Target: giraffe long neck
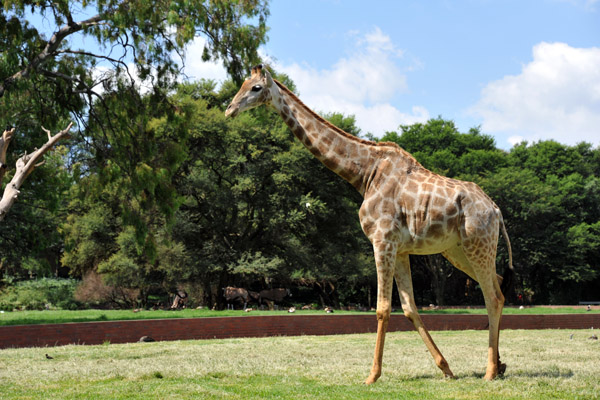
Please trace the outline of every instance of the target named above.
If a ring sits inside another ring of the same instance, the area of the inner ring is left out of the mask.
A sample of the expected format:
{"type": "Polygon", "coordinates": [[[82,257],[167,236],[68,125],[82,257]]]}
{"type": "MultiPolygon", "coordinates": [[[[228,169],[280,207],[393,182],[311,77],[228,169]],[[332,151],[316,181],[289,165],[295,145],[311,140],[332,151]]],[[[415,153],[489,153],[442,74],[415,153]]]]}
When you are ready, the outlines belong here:
{"type": "Polygon", "coordinates": [[[319,116],[304,104],[288,89],[276,80],[281,96],[273,104],[282,118],[299,140],[307,147],[309,151],[327,167],[352,184],[359,192],[363,195],[369,178],[376,166],[377,157],[375,153],[378,146],[372,142],[366,141],[351,135],[336,127],[319,116]]]}

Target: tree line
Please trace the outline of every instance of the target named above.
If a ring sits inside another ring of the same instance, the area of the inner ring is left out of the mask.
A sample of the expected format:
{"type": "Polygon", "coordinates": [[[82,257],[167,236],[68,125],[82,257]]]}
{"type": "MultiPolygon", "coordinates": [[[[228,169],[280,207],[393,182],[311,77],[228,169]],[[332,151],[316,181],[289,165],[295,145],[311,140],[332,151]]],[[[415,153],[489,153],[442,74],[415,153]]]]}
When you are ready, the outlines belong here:
{"type": "MultiPolygon", "coordinates": [[[[21,154],[43,144],[42,126],[57,133],[74,120],[79,128],[44,157],[46,162],[29,175],[0,230],[0,277],[5,288],[18,281],[47,277],[72,277],[79,280],[76,294],[83,304],[152,306],[183,287],[197,304],[222,306],[222,286],[238,286],[256,290],[272,287],[291,287],[296,300],[332,306],[375,306],[376,273],[371,249],[356,218],[362,198],[353,188],[319,163],[295,138],[276,114],[262,107],[233,120],[224,118],[224,109],[234,95],[246,69],[258,61],[257,46],[266,41],[268,6],[264,1],[214,2],[138,2],[95,2],[97,25],[85,14],[78,23],[72,2],[41,3],[17,1],[4,3],[0,17],[0,40],[5,47],[0,56],[0,126],[16,127],[5,165],[12,167],[21,154]],[[224,60],[232,79],[218,86],[212,81],[181,82],[173,57],[198,33],[208,38],[204,57],[224,60]],[[27,20],[26,8],[53,18],[59,33],[82,33],[114,49],[110,52],[82,50],[56,36],[45,35],[27,20]],[[135,66],[127,65],[127,53],[136,55],[135,66]],[[142,90],[138,80],[146,77],[150,89],[142,90]],[[95,68],[108,57],[110,68],[95,68]]],[[[595,299],[600,280],[600,149],[584,142],[572,147],[552,141],[516,144],[509,152],[497,148],[493,138],[476,128],[461,134],[451,121],[438,117],[425,123],[403,126],[379,139],[363,134],[370,139],[396,142],[432,172],[478,183],[501,208],[512,244],[518,282],[508,301],[515,303],[569,303],[595,299]]],[[[475,283],[438,256],[413,258],[416,301],[421,304],[483,304],[475,283]]],[[[362,135],[353,117],[335,113],[325,117],[350,134],[362,135]]],[[[499,271],[507,264],[506,246],[501,242],[498,255],[499,271]]],[[[293,91],[293,82],[285,75],[275,75],[293,91]]],[[[7,168],[6,182],[15,175],[15,168],[7,168]]]]}

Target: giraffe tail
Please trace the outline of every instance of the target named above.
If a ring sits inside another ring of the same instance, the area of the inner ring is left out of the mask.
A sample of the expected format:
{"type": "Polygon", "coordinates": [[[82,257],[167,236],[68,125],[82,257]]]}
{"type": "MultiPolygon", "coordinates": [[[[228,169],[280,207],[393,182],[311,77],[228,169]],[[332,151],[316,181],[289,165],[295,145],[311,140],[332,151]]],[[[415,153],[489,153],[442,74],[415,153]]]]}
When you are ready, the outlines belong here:
{"type": "Polygon", "coordinates": [[[502,234],[505,240],[507,246],[509,259],[508,262],[508,266],[505,270],[503,276],[502,282],[500,287],[503,294],[506,295],[508,291],[512,288],[514,282],[515,274],[513,265],[512,252],[510,240],[502,217],[500,220],[502,234]]]}

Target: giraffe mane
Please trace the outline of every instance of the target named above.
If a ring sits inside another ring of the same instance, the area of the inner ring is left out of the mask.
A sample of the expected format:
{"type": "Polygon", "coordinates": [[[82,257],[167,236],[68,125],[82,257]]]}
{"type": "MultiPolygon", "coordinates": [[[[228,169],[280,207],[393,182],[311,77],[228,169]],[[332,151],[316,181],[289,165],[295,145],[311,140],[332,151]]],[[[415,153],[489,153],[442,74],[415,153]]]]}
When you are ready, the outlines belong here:
{"type": "Polygon", "coordinates": [[[417,166],[423,167],[412,155],[397,144],[398,143],[383,141],[385,142],[377,142],[360,138],[353,135],[341,129],[325,119],[315,112],[305,104],[289,89],[283,84],[275,79],[272,80],[278,85],[277,86],[294,100],[306,111],[317,120],[329,128],[335,131],[345,137],[357,142],[371,146],[384,147],[399,152],[403,158],[406,158],[412,162],[417,166]]]}

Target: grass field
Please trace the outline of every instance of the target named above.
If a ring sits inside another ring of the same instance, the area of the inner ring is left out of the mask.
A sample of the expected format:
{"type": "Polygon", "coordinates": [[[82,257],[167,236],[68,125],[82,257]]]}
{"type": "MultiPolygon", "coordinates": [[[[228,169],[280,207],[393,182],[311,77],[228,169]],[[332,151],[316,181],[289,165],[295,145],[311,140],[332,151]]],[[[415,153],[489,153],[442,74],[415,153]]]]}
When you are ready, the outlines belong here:
{"type": "MultiPolygon", "coordinates": [[[[118,320],[147,319],[176,318],[189,318],[212,317],[234,316],[279,315],[288,314],[286,310],[280,311],[253,311],[247,314],[241,310],[215,311],[208,309],[187,309],[176,311],[156,310],[158,311],[144,310],[135,313],[131,310],[79,310],[75,311],[63,310],[5,312],[0,314],[0,326],[13,325],[51,323],[82,322],[118,320]]],[[[506,307],[503,314],[523,314],[527,315],[542,314],[586,313],[585,308],[562,307],[560,308],[532,307],[521,309],[514,307],[506,307]]],[[[469,309],[453,309],[425,310],[419,311],[424,314],[486,314],[485,308],[469,309]]],[[[323,310],[297,311],[297,315],[314,314],[323,314],[323,310]]],[[[341,314],[360,313],[352,311],[335,311],[341,314]]],[[[600,308],[596,305],[591,312],[600,313],[600,308]]]]}
{"type": "Polygon", "coordinates": [[[600,342],[588,339],[590,330],[550,330],[536,331],[510,330],[501,333],[501,356],[508,366],[505,376],[492,382],[482,381],[486,362],[487,331],[457,331],[433,332],[433,336],[458,379],[444,380],[416,332],[389,332],[386,342],[383,375],[376,384],[368,387],[362,384],[369,371],[375,338],[374,334],[288,337],[145,343],[120,345],[76,346],[0,350],[0,399],[11,399],[323,399],[600,399],[600,342]],[[46,359],[46,352],[54,359],[46,359]]]}

